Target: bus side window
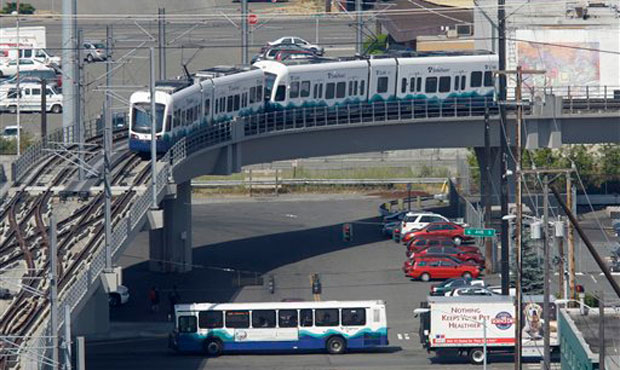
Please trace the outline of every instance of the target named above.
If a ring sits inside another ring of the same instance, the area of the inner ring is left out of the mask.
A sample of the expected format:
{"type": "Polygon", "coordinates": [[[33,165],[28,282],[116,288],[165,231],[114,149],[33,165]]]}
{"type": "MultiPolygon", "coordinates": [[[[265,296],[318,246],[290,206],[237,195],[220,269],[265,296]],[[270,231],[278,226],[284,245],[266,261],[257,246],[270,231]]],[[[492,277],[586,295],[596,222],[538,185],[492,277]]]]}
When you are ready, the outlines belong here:
{"type": "Polygon", "coordinates": [[[302,327],[308,327],[313,326],[313,313],[311,309],[304,309],[300,310],[300,323],[302,327]]]}
{"type": "Polygon", "coordinates": [[[289,328],[298,326],[298,314],[297,310],[278,310],[278,324],[280,328],[289,328]]]}
{"type": "Polygon", "coordinates": [[[316,315],[316,326],[338,326],[339,322],[339,309],[315,309],[316,315]]]}
{"type": "Polygon", "coordinates": [[[252,310],[252,328],[274,328],[276,325],[276,314],[275,310],[252,310]]]}
{"type": "Polygon", "coordinates": [[[249,311],[226,311],[226,327],[231,328],[249,328],[249,311]]]}
{"type": "Polygon", "coordinates": [[[178,329],[180,333],[195,333],[197,330],[197,321],[195,316],[179,316],[178,321],[178,329]]]}
{"type": "Polygon", "coordinates": [[[198,322],[200,328],[206,328],[210,329],[215,328],[219,328],[223,327],[223,311],[200,311],[199,314],[199,318],[198,322]]]}
{"type": "Polygon", "coordinates": [[[342,326],[362,326],[366,324],[365,309],[363,308],[342,308],[342,326]]]}

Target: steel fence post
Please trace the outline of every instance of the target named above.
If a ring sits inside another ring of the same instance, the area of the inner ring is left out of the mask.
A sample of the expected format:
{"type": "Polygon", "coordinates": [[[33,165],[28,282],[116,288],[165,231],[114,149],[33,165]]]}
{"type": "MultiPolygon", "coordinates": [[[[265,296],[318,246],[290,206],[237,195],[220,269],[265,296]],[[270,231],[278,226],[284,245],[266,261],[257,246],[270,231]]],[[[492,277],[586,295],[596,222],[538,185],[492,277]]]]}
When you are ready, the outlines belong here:
{"type": "Polygon", "coordinates": [[[586,86],[586,96],[587,106],[587,110],[590,110],[590,103],[589,90],[589,86],[586,86]]]}
{"type": "Polygon", "coordinates": [[[470,118],[472,115],[472,111],[473,99],[470,95],[469,100],[469,114],[470,118]]]}
{"type": "Polygon", "coordinates": [[[336,125],[340,124],[339,123],[339,107],[340,106],[336,105],[336,125]]]}
{"type": "Polygon", "coordinates": [[[385,122],[388,121],[388,106],[387,101],[384,100],[383,102],[384,108],[384,117],[383,121],[385,122]]]}
{"type": "Polygon", "coordinates": [[[607,85],[605,85],[604,88],[604,109],[606,112],[607,108],[607,85]]]}

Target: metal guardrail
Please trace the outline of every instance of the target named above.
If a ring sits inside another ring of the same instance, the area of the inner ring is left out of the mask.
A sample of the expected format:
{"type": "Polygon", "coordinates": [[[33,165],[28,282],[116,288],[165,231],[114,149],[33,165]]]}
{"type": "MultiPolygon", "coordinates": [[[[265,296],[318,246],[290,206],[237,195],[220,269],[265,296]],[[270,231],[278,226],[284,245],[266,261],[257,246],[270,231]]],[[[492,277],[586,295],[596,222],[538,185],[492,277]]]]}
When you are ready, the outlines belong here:
{"type": "Polygon", "coordinates": [[[415,178],[411,179],[403,178],[398,178],[394,179],[290,179],[266,180],[252,179],[251,181],[241,180],[224,180],[192,181],[191,184],[193,188],[204,188],[223,187],[251,185],[290,185],[294,186],[305,185],[378,185],[401,184],[442,184],[447,180],[444,178],[415,178]]]}

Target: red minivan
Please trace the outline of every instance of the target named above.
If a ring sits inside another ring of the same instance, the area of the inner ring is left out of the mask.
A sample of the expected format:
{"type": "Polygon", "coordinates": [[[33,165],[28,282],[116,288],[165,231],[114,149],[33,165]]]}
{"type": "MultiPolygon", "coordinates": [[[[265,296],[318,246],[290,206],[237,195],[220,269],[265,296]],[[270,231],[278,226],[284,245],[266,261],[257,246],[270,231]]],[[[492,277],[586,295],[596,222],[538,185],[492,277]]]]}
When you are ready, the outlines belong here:
{"type": "Polygon", "coordinates": [[[449,258],[441,257],[426,259],[428,258],[414,259],[413,261],[413,265],[406,273],[408,277],[415,279],[419,279],[426,282],[432,279],[443,279],[459,277],[468,278],[466,279],[477,278],[480,274],[480,268],[471,264],[460,264],[449,258]]]}

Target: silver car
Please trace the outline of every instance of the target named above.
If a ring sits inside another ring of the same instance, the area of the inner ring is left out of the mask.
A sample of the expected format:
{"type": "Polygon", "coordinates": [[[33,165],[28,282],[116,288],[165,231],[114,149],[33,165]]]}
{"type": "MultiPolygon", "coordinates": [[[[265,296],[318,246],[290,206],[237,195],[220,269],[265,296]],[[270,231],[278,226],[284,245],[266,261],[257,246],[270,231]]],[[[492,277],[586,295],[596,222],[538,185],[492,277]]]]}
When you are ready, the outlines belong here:
{"type": "Polygon", "coordinates": [[[83,47],[84,59],[89,63],[97,61],[104,61],[108,59],[107,49],[105,44],[100,42],[84,42],[83,47]]]}

